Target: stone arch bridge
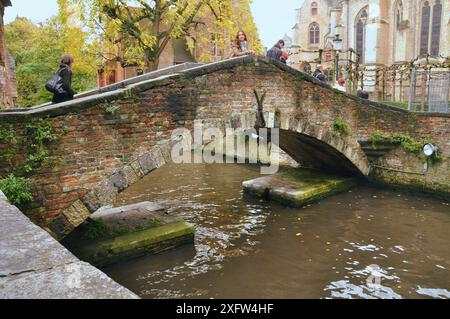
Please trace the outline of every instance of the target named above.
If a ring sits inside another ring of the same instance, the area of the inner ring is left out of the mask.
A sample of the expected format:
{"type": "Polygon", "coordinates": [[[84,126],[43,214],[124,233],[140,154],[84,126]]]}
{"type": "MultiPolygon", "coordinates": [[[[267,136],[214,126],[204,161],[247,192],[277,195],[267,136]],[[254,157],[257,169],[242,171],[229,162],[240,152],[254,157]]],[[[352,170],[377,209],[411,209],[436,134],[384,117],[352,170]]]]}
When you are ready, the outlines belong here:
{"type": "Polygon", "coordinates": [[[185,64],[154,72],[101,89],[81,94],[72,101],[56,105],[43,105],[28,109],[19,109],[0,112],[0,161],[0,176],[12,174],[11,163],[25,165],[28,147],[27,142],[13,146],[4,133],[10,131],[23,141],[31,141],[27,124],[36,119],[47,119],[55,131],[61,132],[60,137],[47,146],[50,158],[55,160],[32,173],[34,202],[24,208],[27,215],[57,238],[62,238],[83,222],[93,212],[99,208],[113,203],[117,194],[147,174],[170,161],[171,140],[172,130],[179,128],[192,128],[195,120],[201,120],[206,127],[254,128],[257,112],[255,92],[266,92],[263,113],[274,112],[280,130],[280,147],[298,161],[324,170],[364,176],[376,182],[425,190],[448,198],[450,193],[450,116],[446,114],[428,114],[414,113],[361,99],[335,90],[307,75],[272,60],[259,57],[245,57],[204,65],[185,64]],[[431,164],[427,173],[423,174],[423,158],[411,152],[410,143],[417,144],[432,140],[440,149],[440,161],[431,164]],[[409,145],[389,142],[394,135],[408,141],[409,145]]]}

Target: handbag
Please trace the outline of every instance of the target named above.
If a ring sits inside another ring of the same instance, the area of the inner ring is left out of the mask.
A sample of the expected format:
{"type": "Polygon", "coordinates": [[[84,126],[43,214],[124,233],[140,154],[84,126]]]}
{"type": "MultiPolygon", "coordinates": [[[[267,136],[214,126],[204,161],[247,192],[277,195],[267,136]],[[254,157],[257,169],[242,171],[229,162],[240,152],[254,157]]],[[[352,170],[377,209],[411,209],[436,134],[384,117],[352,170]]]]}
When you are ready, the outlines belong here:
{"type": "Polygon", "coordinates": [[[60,70],[46,83],[45,88],[50,92],[54,94],[63,94],[68,93],[64,90],[63,85],[63,80],[61,76],[61,71],[65,69],[63,68],[60,70]]]}

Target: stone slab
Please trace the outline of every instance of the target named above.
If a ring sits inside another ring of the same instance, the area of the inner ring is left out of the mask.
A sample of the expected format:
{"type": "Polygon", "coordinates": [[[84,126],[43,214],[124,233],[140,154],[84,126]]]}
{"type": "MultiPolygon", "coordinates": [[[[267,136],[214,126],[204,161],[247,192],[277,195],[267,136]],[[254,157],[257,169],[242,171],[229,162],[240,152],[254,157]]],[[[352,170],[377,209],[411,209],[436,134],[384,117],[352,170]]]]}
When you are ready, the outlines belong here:
{"type": "Polygon", "coordinates": [[[64,264],[77,261],[77,258],[68,251],[47,233],[33,223],[15,207],[5,202],[0,201],[0,268],[0,276],[6,276],[20,273],[52,268],[55,265],[64,264]]]}
{"type": "Polygon", "coordinates": [[[300,169],[285,169],[274,175],[266,176],[252,180],[243,182],[243,187],[245,192],[269,200],[276,201],[287,206],[300,207],[304,205],[350,189],[356,185],[357,179],[332,176],[315,171],[300,169]]]}
{"type": "Polygon", "coordinates": [[[115,215],[142,208],[143,209],[145,209],[149,211],[163,211],[164,209],[162,206],[156,203],[146,201],[148,202],[144,202],[123,206],[114,208],[104,209],[97,211],[93,214],[91,216],[92,219],[101,218],[106,218],[110,216],[115,215]]]}
{"type": "Polygon", "coordinates": [[[101,271],[86,263],[82,262],[46,232],[34,224],[14,206],[0,199],[0,257],[0,299],[7,299],[25,298],[30,299],[71,299],[112,298],[116,299],[133,298],[138,298],[138,296],[116,283],[101,271]]]}
{"type": "Polygon", "coordinates": [[[45,271],[27,273],[12,277],[0,278],[0,298],[3,299],[138,299],[138,296],[132,293],[127,289],[115,282],[101,271],[85,262],[78,261],[78,262],[58,266],[45,271]]]}
{"type": "Polygon", "coordinates": [[[157,226],[164,225],[182,220],[175,216],[168,215],[165,209],[156,203],[148,202],[139,203],[116,208],[106,209],[98,211],[91,216],[91,219],[96,220],[101,220],[101,223],[114,232],[115,229],[118,229],[120,233],[134,231],[135,229],[140,230],[157,226]]]}
{"type": "Polygon", "coordinates": [[[86,242],[75,248],[77,254],[81,259],[86,260],[98,266],[103,266],[151,254],[155,254],[187,244],[194,245],[194,235],[195,231],[194,226],[182,220],[171,223],[138,231],[136,231],[109,239],[86,242]]]}

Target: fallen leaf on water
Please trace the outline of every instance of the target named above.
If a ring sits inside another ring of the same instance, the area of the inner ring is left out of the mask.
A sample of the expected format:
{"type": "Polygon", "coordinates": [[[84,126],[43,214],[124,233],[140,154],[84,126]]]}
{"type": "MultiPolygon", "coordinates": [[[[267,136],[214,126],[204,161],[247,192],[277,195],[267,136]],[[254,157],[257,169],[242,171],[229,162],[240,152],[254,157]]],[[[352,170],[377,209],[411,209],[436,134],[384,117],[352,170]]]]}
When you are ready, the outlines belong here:
{"type": "Polygon", "coordinates": [[[297,233],[296,236],[298,237],[302,236],[302,233],[297,233]]]}

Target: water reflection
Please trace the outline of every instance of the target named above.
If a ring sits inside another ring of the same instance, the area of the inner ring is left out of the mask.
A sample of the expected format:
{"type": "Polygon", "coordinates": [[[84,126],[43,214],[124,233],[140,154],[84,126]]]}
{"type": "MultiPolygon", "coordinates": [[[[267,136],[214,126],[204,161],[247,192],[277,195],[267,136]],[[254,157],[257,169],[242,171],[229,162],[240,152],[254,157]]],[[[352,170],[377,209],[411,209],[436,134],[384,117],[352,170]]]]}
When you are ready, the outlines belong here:
{"type": "Polygon", "coordinates": [[[105,269],[113,278],[145,298],[412,298],[449,298],[450,279],[450,248],[447,241],[447,235],[450,228],[450,210],[448,204],[437,200],[366,187],[360,187],[354,190],[299,209],[290,209],[242,195],[241,181],[259,176],[259,167],[231,165],[200,165],[168,166],[155,172],[122,194],[117,205],[128,204],[147,200],[160,202],[172,213],[179,214],[196,226],[196,248],[186,247],[160,255],[129,261],[105,269]],[[369,265],[379,266],[379,284],[371,285],[366,281],[373,273],[369,265]]]}

